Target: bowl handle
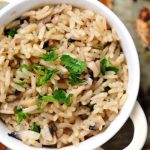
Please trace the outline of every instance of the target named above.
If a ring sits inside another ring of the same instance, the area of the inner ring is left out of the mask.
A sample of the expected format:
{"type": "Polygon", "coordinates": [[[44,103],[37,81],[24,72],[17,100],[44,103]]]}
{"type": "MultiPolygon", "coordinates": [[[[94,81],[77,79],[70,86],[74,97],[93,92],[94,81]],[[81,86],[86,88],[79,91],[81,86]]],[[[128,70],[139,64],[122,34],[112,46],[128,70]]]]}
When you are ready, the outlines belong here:
{"type": "Polygon", "coordinates": [[[140,150],[142,149],[144,144],[146,140],[147,134],[147,121],[144,113],[139,103],[140,102],[136,102],[135,106],[130,116],[131,119],[133,123],[134,127],[134,133],[133,138],[130,144],[125,148],[122,150],[140,150]]]}
{"type": "MultiPolygon", "coordinates": [[[[142,149],[144,144],[146,140],[147,134],[147,121],[144,113],[138,101],[136,101],[135,106],[130,116],[131,119],[133,123],[134,127],[134,133],[133,138],[130,144],[125,148],[122,150],[140,150],[142,149]]],[[[102,148],[97,148],[99,149],[95,149],[98,150],[105,150],[102,148]]]]}

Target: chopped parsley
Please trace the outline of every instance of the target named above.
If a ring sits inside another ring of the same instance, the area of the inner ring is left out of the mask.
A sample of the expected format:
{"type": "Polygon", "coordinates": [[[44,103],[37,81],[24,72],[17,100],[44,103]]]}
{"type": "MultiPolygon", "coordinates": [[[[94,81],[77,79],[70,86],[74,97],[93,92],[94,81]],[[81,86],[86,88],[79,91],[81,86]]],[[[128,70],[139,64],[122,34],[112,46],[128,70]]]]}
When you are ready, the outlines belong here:
{"type": "Polygon", "coordinates": [[[42,72],[44,72],[44,76],[38,75],[36,77],[37,81],[37,85],[41,86],[42,85],[46,84],[51,78],[54,73],[58,72],[58,70],[57,69],[49,70],[45,68],[46,69],[42,72]]]}
{"type": "Polygon", "coordinates": [[[73,74],[72,73],[69,77],[68,82],[69,80],[69,84],[73,85],[80,84],[86,81],[82,79],[81,79],[77,76],[73,74]]]}
{"type": "Polygon", "coordinates": [[[73,74],[78,75],[82,74],[85,70],[86,72],[86,69],[87,67],[85,62],[75,59],[68,55],[62,55],[61,60],[62,63],[65,64],[66,68],[73,74]]]}
{"type": "Polygon", "coordinates": [[[31,115],[24,113],[22,109],[17,109],[16,112],[18,116],[17,122],[18,122],[19,125],[24,119],[31,117],[29,116],[31,115]]]}
{"type": "Polygon", "coordinates": [[[73,94],[69,94],[68,97],[66,93],[64,90],[55,90],[53,95],[43,96],[39,96],[39,99],[43,100],[45,102],[61,102],[66,104],[69,105],[71,104],[71,100],[70,99],[72,95],[73,94]]]}
{"type": "Polygon", "coordinates": [[[101,64],[101,68],[100,69],[102,74],[105,75],[106,71],[115,71],[113,72],[118,73],[119,69],[117,67],[113,66],[112,65],[110,61],[108,59],[104,58],[103,60],[102,58],[101,64]]]}
{"type": "MultiPolygon", "coordinates": [[[[46,84],[50,79],[55,72],[59,72],[58,71],[57,69],[49,70],[45,67],[43,66],[39,66],[32,64],[34,65],[30,65],[22,64],[20,67],[21,72],[23,68],[24,68],[29,71],[34,71],[38,74],[35,75],[36,77],[37,84],[41,86],[42,85],[46,84]],[[41,74],[42,72],[42,76],[41,74]]],[[[24,83],[20,83],[18,84],[22,84],[24,83]]]]}
{"type": "Polygon", "coordinates": [[[40,133],[40,126],[35,123],[33,123],[32,130],[35,132],[40,133]]]}
{"type": "Polygon", "coordinates": [[[41,73],[42,72],[46,72],[47,68],[43,67],[45,66],[40,66],[32,65],[33,70],[35,70],[41,73]]]}
{"type": "Polygon", "coordinates": [[[16,33],[17,35],[17,31],[14,29],[6,29],[5,31],[5,35],[13,37],[15,36],[16,33]]]}
{"type": "Polygon", "coordinates": [[[48,52],[44,54],[43,53],[42,59],[44,59],[46,61],[54,61],[58,58],[55,53],[55,50],[58,48],[54,47],[50,49],[50,52],[48,52]]]}

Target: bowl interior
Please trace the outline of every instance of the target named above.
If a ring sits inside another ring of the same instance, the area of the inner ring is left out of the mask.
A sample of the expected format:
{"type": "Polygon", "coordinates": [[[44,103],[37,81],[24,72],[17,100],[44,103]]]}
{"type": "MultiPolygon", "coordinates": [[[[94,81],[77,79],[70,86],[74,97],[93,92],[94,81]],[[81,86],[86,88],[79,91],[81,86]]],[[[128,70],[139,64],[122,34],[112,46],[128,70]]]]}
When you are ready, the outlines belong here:
{"type": "MultiPolygon", "coordinates": [[[[7,6],[2,10],[0,12],[0,20],[3,20],[0,22],[0,26],[6,24],[14,19],[18,17],[24,12],[30,9],[41,5],[48,4],[52,4],[65,3],[73,5],[77,7],[79,7],[93,10],[104,15],[109,23],[117,32],[120,39],[121,45],[126,58],[127,63],[129,71],[129,81],[127,90],[128,96],[128,98],[119,114],[116,118],[105,131],[80,143],[77,147],[75,146],[70,146],[62,148],[60,149],[65,150],[82,150],[84,149],[89,150],[94,149],[103,144],[116,134],[117,132],[123,125],[128,118],[134,106],[137,96],[139,85],[140,76],[139,69],[139,62],[137,52],[135,46],[131,37],[125,26],[123,24],[114,13],[99,2],[95,0],[84,0],[80,1],[76,0],[34,0],[27,0],[17,1],[13,0],[11,4],[7,6]]],[[[10,137],[7,135],[8,131],[8,130],[5,125],[1,122],[0,123],[0,128],[1,132],[0,137],[0,141],[9,147],[9,148],[13,148],[15,150],[20,150],[20,146],[24,150],[52,150],[52,148],[36,148],[28,146],[24,144],[20,141],[10,137]]]]}

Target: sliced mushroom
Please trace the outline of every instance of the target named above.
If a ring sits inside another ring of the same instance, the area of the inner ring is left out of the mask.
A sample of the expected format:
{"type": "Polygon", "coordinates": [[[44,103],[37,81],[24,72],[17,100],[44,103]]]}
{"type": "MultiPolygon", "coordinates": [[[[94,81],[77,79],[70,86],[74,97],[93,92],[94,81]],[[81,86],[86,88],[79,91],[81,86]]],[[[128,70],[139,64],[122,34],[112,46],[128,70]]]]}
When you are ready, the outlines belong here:
{"type": "Polygon", "coordinates": [[[100,68],[99,70],[97,66],[96,64],[96,62],[95,64],[92,60],[91,62],[88,62],[87,64],[88,68],[93,72],[94,79],[96,76],[97,78],[100,72],[100,68]]]}
{"type": "Polygon", "coordinates": [[[41,128],[41,135],[40,142],[44,145],[52,145],[56,144],[57,141],[55,132],[56,132],[57,129],[55,125],[55,127],[52,125],[50,125],[50,127],[46,124],[42,130],[41,128]]]}
{"type": "Polygon", "coordinates": [[[52,141],[52,135],[47,124],[45,125],[44,126],[42,130],[41,128],[41,135],[43,138],[44,139],[48,141],[52,141]]]}
{"type": "Polygon", "coordinates": [[[21,131],[17,131],[9,133],[7,134],[10,136],[23,141],[28,140],[38,140],[40,138],[40,134],[36,132],[28,130],[25,130],[21,131]]]}
{"type": "Polygon", "coordinates": [[[52,136],[56,135],[57,128],[54,123],[51,123],[49,126],[49,130],[52,136]]]}
{"type": "Polygon", "coordinates": [[[18,103],[18,101],[14,101],[16,102],[5,103],[1,104],[0,109],[0,113],[5,114],[14,114],[15,113],[14,110],[18,103]]]}

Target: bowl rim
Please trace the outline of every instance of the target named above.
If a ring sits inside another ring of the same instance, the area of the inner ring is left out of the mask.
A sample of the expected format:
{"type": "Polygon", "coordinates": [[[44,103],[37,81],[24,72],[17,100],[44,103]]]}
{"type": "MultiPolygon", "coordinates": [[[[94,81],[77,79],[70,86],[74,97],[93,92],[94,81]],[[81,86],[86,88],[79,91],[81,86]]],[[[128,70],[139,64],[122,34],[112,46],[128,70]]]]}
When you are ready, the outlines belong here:
{"type": "MultiPolygon", "coordinates": [[[[101,3],[96,0],[83,0],[79,2],[80,1],[72,0],[44,0],[44,2],[47,1],[54,3],[66,3],[74,5],[78,7],[82,6],[81,7],[94,10],[95,11],[104,15],[111,26],[115,28],[117,33],[118,33],[122,47],[122,48],[124,52],[129,69],[128,76],[129,74],[128,88],[127,90],[129,94],[129,96],[127,100],[121,110],[117,116],[111,123],[104,132],[102,132],[80,143],[78,147],[74,146],[70,146],[61,148],[61,150],[82,150],[86,148],[86,150],[91,150],[96,148],[103,144],[113,137],[119,130],[124,124],[130,115],[134,107],[136,100],[139,88],[140,76],[140,72],[138,55],[133,41],[132,38],[124,24],[121,21],[114,13],[101,3]],[[127,50],[123,48],[125,48],[126,46],[127,50]],[[124,41],[121,39],[124,38],[124,41]],[[78,6],[79,4],[80,2],[80,6],[78,6]]],[[[25,145],[22,142],[5,135],[0,134],[0,141],[7,146],[16,150],[20,150],[20,147],[25,147],[22,149],[27,150],[52,150],[52,148],[37,148],[25,145]]],[[[14,8],[20,8],[20,6],[22,6],[27,3],[31,3],[31,1],[29,0],[21,0],[19,1],[15,1],[6,6],[4,9],[0,10],[0,17],[7,14],[10,10],[14,10],[14,8]]],[[[32,4],[30,5],[35,5],[35,4],[37,0],[32,0],[32,4]]],[[[0,123],[0,127],[5,128],[2,124],[3,123],[0,123]]],[[[42,0],[38,0],[40,4],[41,2],[42,4],[42,0]]]]}

